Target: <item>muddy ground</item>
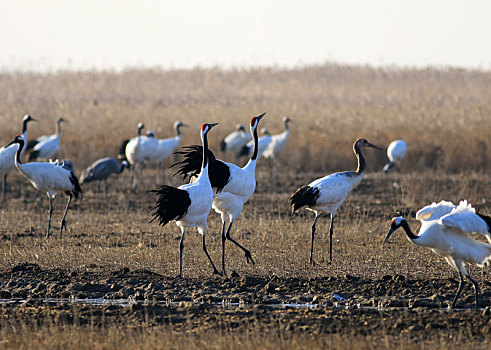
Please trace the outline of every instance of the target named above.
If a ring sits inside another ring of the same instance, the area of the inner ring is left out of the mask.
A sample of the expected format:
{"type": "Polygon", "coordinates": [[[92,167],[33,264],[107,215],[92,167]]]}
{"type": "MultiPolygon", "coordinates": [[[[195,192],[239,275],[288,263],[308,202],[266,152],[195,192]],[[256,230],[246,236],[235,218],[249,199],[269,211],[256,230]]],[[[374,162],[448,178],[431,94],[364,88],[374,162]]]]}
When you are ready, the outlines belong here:
{"type": "MultiPolygon", "coordinates": [[[[62,239],[55,234],[48,242],[44,236],[46,201],[29,199],[38,198],[40,194],[22,185],[21,179],[12,186],[8,208],[3,207],[2,250],[3,263],[0,275],[0,310],[3,326],[20,323],[39,325],[49,322],[105,327],[114,323],[132,327],[165,325],[178,332],[199,333],[210,331],[266,332],[281,331],[315,335],[330,334],[390,337],[407,336],[418,340],[437,337],[468,339],[477,344],[489,344],[491,340],[491,285],[488,269],[470,268],[480,287],[480,309],[473,310],[474,294],[470,284],[466,285],[455,310],[448,309],[458,286],[458,278],[442,259],[421,248],[415,248],[400,235],[381,250],[380,243],[388,227],[388,221],[396,210],[402,210],[409,218],[431,192],[416,192],[424,187],[445,196],[464,184],[471,199],[478,202],[478,210],[488,210],[489,180],[484,174],[462,184],[462,176],[447,177],[444,181],[432,179],[424,186],[413,177],[389,180],[379,175],[369,176],[340,210],[339,234],[335,243],[333,265],[327,264],[327,218],[317,239],[315,255],[318,265],[310,266],[307,261],[312,216],[304,212],[289,218],[285,201],[292,190],[305,180],[293,175],[272,187],[260,183],[258,192],[244,211],[244,218],[237,223],[235,236],[250,248],[257,265],[247,265],[242,254],[229,247],[228,276],[213,275],[199,246],[199,237],[189,238],[185,245],[184,278],[177,278],[178,236],[175,225],[165,230],[147,222],[153,198],[145,190],[131,194],[124,188],[126,177],[113,186],[108,200],[93,187],[87,188],[83,200],[76,203],[69,215],[69,230],[62,239]],[[396,187],[401,185],[414,189],[417,195],[410,197],[396,187]],[[16,220],[34,212],[38,214],[27,223],[16,220]],[[282,233],[271,238],[268,230],[282,233]],[[16,213],[15,206],[24,208],[23,213],[16,213]],[[265,234],[255,234],[259,230],[265,230],[265,234]],[[360,240],[360,230],[366,233],[360,240]],[[172,235],[164,240],[161,235],[172,235]]],[[[220,243],[215,233],[210,233],[209,252],[219,267],[220,243]]],[[[211,232],[220,227],[217,215],[213,214],[211,232]]]]}

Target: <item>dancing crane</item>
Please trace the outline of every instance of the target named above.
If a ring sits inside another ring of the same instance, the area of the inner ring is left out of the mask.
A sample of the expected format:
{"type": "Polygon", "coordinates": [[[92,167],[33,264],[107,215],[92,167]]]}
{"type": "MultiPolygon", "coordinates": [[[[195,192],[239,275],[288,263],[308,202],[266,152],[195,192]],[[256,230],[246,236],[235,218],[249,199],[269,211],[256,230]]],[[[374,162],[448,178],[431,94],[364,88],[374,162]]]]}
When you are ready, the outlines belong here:
{"type": "Polygon", "coordinates": [[[235,154],[235,158],[238,159],[240,155],[241,149],[245,146],[247,142],[251,140],[251,136],[247,133],[243,124],[236,124],[236,130],[228,135],[221,141],[220,146],[220,150],[223,152],[231,152],[235,154]]]}
{"type": "Polygon", "coordinates": [[[273,164],[272,173],[272,177],[275,178],[276,176],[276,158],[279,153],[283,150],[287,143],[290,134],[290,130],[288,124],[288,123],[292,121],[289,117],[283,117],[282,121],[285,127],[285,131],[279,134],[272,136],[271,141],[263,153],[264,158],[268,159],[272,159],[273,164]]]}
{"type": "MultiPolygon", "coordinates": [[[[0,176],[3,175],[3,182],[2,197],[1,204],[5,203],[6,199],[7,185],[7,177],[9,172],[15,168],[15,162],[16,146],[11,144],[11,145],[0,148],[0,176]]],[[[27,125],[29,121],[37,121],[29,115],[24,115],[22,122],[22,137],[27,141],[27,125]]],[[[22,151],[21,156],[22,158],[23,153],[22,151]]]]}
{"type": "Polygon", "coordinates": [[[121,174],[125,168],[128,169],[130,164],[125,160],[119,165],[116,159],[110,157],[106,157],[97,160],[88,167],[82,171],[80,179],[80,184],[96,181],[98,182],[98,189],[100,192],[100,181],[104,182],[105,193],[107,194],[107,179],[113,174],[121,174]]]}
{"type": "Polygon", "coordinates": [[[391,221],[391,226],[389,231],[383,242],[385,244],[393,232],[402,226],[405,231],[407,237],[413,244],[425,247],[432,250],[436,254],[444,257],[451,267],[452,267],[459,273],[460,281],[457,292],[450,307],[454,308],[464,285],[464,276],[473,284],[475,292],[475,308],[478,309],[478,301],[479,287],[476,281],[471,278],[465,267],[465,263],[474,263],[481,267],[491,262],[491,244],[482,242],[470,236],[471,233],[483,233],[488,237],[491,232],[491,217],[476,213],[474,208],[464,200],[460,202],[458,206],[454,207],[451,212],[435,219],[428,217],[431,220],[425,219],[421,216],[417,217],[422,224],[418,235],[415,235],[411,230],[405,218],[401,217],[394,217],[391,221]]]}
{"type": "Polygon", "coordinates": [[[396,166],[397,162],[403,159],[407,151],[407,145],[405,141],[403,140],[396,140],[392,142],[388,145],[387,152],[387,156],[390,162],[386,164],[383,169],[385,173],[389,173],[390,169],[396,166]]]}
{"type": "MultiPolygon", "coordinates": [[[[225,242],[227,239],[244,251],[247,262],[254,264],[250,251],[244,247],[230,236],[231,227],[233,223],[242,212],[244,203],[247,202],[254,192],[256,187],[255,172],[258,149],[258,141],[257,128],[260,120],[267,113],[263,113],[256,117],[252,117],[250,123],[250,130],[254,143],[254,149],[251,157],[248,163],[242,168],[232,163],[226,162],[216,159],[212,152],[208,150],[210,181],[214,191],[213,208],[221,217],[222,223],[222,268],[223,274],[226,274],[225,267],[225,242]],[[225,231],[227,219],[229,223],[227,230],[225,231]]],[[[203,149],[199,146],[189,146],[184,148],[186,150],[176,153],[184,155],[184,160],[171,166],[181,165],[176,174],[184,175],[184,180],[188,176],[192,177],[200,175],[199,160],[203,153],[203,149]]]]}
{"type": "Polygon", "coordinates": [[[28,160],[31,161],[39,158],[48,160],[54,156],[60,149],[61,125],[62,122],[68,122],[62,118],[59,118],[56,123],[56,134],[43,136],[37,138],[37,139],[29,141],[26,147],[26,150],[32,149],[32,151],[30,152],[28,160]]]}
{"type": "Polygon", "coordinates": [[[356,171],[350,171],[334,173],[318,179],[305,186],[301,187],[291,195],[289,202],[292,214],[297,210],[305,207],[316,214],[312,225],[311,238],[310,263],[314,265],[313,256],[313,246],[317,220],[320,213],[325,212],[331,214],[329,233],[329,259],[332,263],[332,246],[333,226],[334,218],[338,209],[348,195],[362,180],[366,166],[366,162],[361,150],[362,147],[369,147],[381,150],[383,149],[370,143],[365,139],[361,138],[356,140],[353,145],[353,149],[358,161],[358,166],[356,171]]]}
{"type": "Polygon", "coordinates": [[[64,192],[69,197],[66,206],[61,223],[60,232],[61,237],[64,227],[66,231],[66,216],[73,196],[77,199],[82,192],[77,178],[74,173],[66,169],[60,164],[45,162],[34,162],[23,164],[21,161],[20,156],[25,144],[23,137],[19,135],[10,143],[13,145],[18,144],[15,159],[15,165],[19,172],[25,176],[37,190],[47,193],[49,200],[49,217],[46,237],[48,238],[50,234],[51,221],[53,208],[52,201],[57,192],[64,192]]]}
{"type": "Polygon", "coordinates": [[[158,198],[156,206],[153,209],[153,220],[158,219],[159,225],[164,226],[171,221],[176,221],[176,225],[180,228],[181,232],[179,266],[179,276],[182,277],[182,260],[185,232],[187,227],[197,227],[198,232],[202,235],[202,247],[213,268],[213,274],[219,274],[206,248],[205,236],[207,225],[207,218],[211,208],[213,200],[213,191],[210,182],[208,171],[208,146],[207,133],[218,123],[210,124],[202,124],[201,133],[202,146],[204,150],[200,175],[195,182],[188,184],[182,185],[177,188],[171,186],[165,185],[160,186],[157,190],[153,190],[158,198]]]}

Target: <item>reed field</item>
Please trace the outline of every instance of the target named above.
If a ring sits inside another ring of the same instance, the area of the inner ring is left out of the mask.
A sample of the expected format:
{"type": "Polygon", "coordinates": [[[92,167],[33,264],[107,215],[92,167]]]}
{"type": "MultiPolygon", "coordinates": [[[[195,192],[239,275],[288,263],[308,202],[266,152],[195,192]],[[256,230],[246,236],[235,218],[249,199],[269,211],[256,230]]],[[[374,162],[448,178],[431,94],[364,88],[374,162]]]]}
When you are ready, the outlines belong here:
{"type": "MultiPolygon", "coordinates": [[[[284,131],[281,118],[288,115],[293,121],[288,145],[278,159],[278,178],[271,179],[269,160],[258,160],[256,191],[233,226],[232,236],[252,252],[256,265],[247,264],[243,252],[227,242],[227,276],[215,276],[201,248],[201,239],[195,229],[188,230],[184,246],[183,279],[178,279],[180,231],[173,222],[164,227],[149,222],[156,197],[147,191],[162,183],[182,184],[167,168],[165,178],[157,180],[155,166],[146,165],[137,192],[130,192],[131,172],[110,179],[108,196],[98,192],[96,183],[82,186],[83,198],[73,203],[67,217],[67,231],[59,238],[58,229],[66,199],[60,193],[54,201],[52,238],[45,239],[48,210],[46,195],[38,191],[16,171],[9,174],[7,203],[0,208],[0,348],[45,349],[51,348],[96,349],[184,349],[326,349],[441,349],[489,349],[491,345],[491,269],[468,265],[468,270],[480,286],[480,309],[472,310],[474,293],[467,282],[455,310],[448,309],[460,280],[444,259],[427,250],[409,243],[401,229],[383,248],[381,244],[397,211],[401,211],[416,233],[420,223],[413,218],[418,209],[432,202],[469,200],[478,212],[491,216],[490,140],[491,124],[491,72],[454,69],[375,69],[368,67],[327,65],[294,69],[263,68],[244,70],[197,69],[182,71],[164,71],[155,69],[109,72],[4,73],[0,75],[0,144],[7,145],[20,130],[22,116],[27,113],[39,121],[29,124],[29,138],[54,133],[56,119],[63,116],[60,157],[73,161],[77,175],[98,157],[115,156],[122,140],[135,136],[140,121],[160,138],[173,136],[172,124],[176,119],[186,123],[181,146],[200,143],[198,129],[203,122],[220,122],[209,134],[210,146],[218,158],[234,160],[218,151],[219,141],[240,123],[247,125],[251,117],[267,111],[261,122],[273,135],[284,131]],[[319,217],[314,248],[315,267],[309,264],[310,236],[313,214],[303,209],[290,216],[287,199],[294,190],[330,172],[356,169],[352,143],[360,136],[383,148],[398,137],[408,142],[408,153],[396,171],[385,176],[381,169],[387,161],[385,152],[366,148],[367,174],[338,210],[333,246],[333,262],[329,264],[328,239],[329,217],[319,217]]],[[[220,217],[213,210],[208,217],[207,249],[218,268],[221,261],[220,217]]]]}

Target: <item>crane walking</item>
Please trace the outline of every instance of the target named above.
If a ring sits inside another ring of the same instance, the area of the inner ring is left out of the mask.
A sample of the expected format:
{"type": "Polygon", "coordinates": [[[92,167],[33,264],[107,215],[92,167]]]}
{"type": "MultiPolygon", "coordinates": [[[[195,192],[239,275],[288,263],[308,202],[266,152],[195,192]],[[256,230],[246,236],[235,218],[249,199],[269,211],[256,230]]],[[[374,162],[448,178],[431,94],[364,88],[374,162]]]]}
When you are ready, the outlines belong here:
{"type": "Polygon", "coordinates": [[[203,154],[200,175],[196,181],[192,183],[179,186],[178,188],[166,185],[162,185],[159,189],[153,190],[158,198],[156,206],[153,209],[153,220],[158,219],[159,225],[164,226],[171,221],[176,221],[176,225],[180,228],[181,232],[179,266],[179,276],[182,277],[182,261],[185,232],[187,227],[197,227],[198,232],[202,235],[202,248],[211,264],[213,269],[214,274],[219,274],[207,250],[205,240],[205,236],[207,225],[207,218],[211,208],[213,200],[213,191],[210,182],[208,170],[209,161],[208,158],[208,146],[207,133],[219,123],[207,124],[202,124],[201,133],[202,146],[205,151],[203,154]]]}
{"type": "Polygon", "coordinates": [[[287,143],[290,134],[290,130],[288,124],[288,123],[293,121],[289,117],[285,117],[282,119],[285,129],[285,131],[279,134],[272,136],[271,141],[267,147],[264,151],[263,155],[265,159],[271,159],[273,164],[272,165],[272,178],[276,178],[276,159],[279,153],[283,150],[287,143]]]}
{"type": "Polygon", "coordinates": [[[16,152],[15,165],[18,171],[26,177],[37,190],[47,193],[49,200],[49,217],[46,237],[48,238],[50,234],[51,221],[53,208],[52,201],[57,192],[64,192],[69,197],[66,206],[61,223],[60,230],[61,237],[64,227],[66,231],[66,216],[73,196],[77,199],[82,192],[77,178],[74,173],[64,168],[61,163],[58,164],[46,162],[35,162],[24,164],[21,161],[20,156],[25,144],[23,137],[19,135],[10,143],[13,145],[17,144],[18,148],[16,152]]]}
{"type": "Polygon", "coordinates": [[[116,159],[110,157],[106,157],[97,160],[93,163],[87,168],[83,170],[80,179],[80,184],[89,183],[94,181],[98,181],[98,189],[100,192],[100,181],[104,181],[104,187],[106,195],[108,191],[107,188],[107,179],[113,174],[121,174],[125,168],[128,169],[130,164],[125,160],[119,165],[116,159]]]}
{"type": "MultiPolygon", "coordinates": [[[[252,117],[250,123],[250,130],[254,144],[254,150],[248,163],[242,168],[232,163],[226,162],[216,159],[212,152],[208,150],[210,182],[214,192],[213,204],[212,207],[221,216],[222,224],[222,271],[226,275],[225,264],[225,243],[227,239],[233,243],[245,253],[246,261],[254,264],[252,256],[249,250],[244,247],[230,236],[230,233],[233,222],[239,217],[242,212],[244,203],[246,203],[255,191],[256,184],[255,173],[258,151],[258,141],[257,128],[260,121],[266,113],[263,113],[256,117],[252,117]],[[227,221],[230,221],[227,230],[225,230],[227,221]]],[[[192,177],[200,175],[199,161],[203,153],[203,148],[199,146],[189,146],[183,151],[176,153],[184,155],[184,160],[171,166],[181,165],[176,174],[184,175],[184,180],[188,176],[192,177]]]]}
{"type": "Polygon", "coordinates": [[[369,147],[381,150],[383,149],[370,143],[365,139],[361,138],[356,140],[353,145],[353,150],[358,160],[358,166],[356,171],[350,171],[334,173],[318,179],[305,186],[301,187],[291,195],[289,202],[292,214],[297,210],[305,207],[316,214],[312,225],[311,236],[310,263],[315,264],[313,258],[313,246],[317,220],[320,213],[325,212],[331,214],[329,233],[329,259],[332,263],[332,246],[333,226],[334,218],[338,209],[348,195],[362,180],[366,166],[366,162],[361,150],[362,147],[369,147]]]}
{"type": "MultiPolygon", "coordinates": [[[[390,229],[383,242],[384,245],[389,238],[398,228],[403,227],[407,237],[413,244],[425,247],[432,250],[436,254],[444,257],[451,267],[459,273],[460,281],[457,292],[450,307],[454,308],[464,285],[464,276],[473,284],[475,292],[475,308],[478,308],[479,287],[477,282],[471,278],[465,267],[465,263],[474,263],[481,267],[491,262],[491,244],[482,242],[470,236],[472,232],[485,234],[488,239],[491,232],[491,217],[476,213],[474,208],[464,200],[456,206],[448,213],[431,216],[429,211],[420,213],[415,217],[422,223],[418,236],[412,232],[405,218],[399,216],[392,218],[390,229]]],[[[440,214],[449,206],[445,206],[440,214]]],[[[434,208],[439,206],[435,204],[434,208]]]]}

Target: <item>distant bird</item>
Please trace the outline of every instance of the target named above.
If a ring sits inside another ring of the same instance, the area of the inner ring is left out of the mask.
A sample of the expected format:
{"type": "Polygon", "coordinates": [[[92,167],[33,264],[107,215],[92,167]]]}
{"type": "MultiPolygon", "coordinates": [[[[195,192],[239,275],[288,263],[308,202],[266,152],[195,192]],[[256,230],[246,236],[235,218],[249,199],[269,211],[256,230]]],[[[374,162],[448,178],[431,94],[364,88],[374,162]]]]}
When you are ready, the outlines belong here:
{"type": "Polygon", "coordinates": [[[156,150],[152,155],[150,159],[151,162],[155,162],[158,164],[158,168],[157,177],[160,178],[159,174],[161,170],[162,165],[165,160],[170,157],[179,146],[182,139],[181,127],[186,127],[187,125],[179,121],[176,121],[173,126],[176,133],[176,137],[161,139],[157,139],[158,143],[156,150]]]}
{"type": "Polygon", "coordinates": [[[288,124],[288,123],[292,121],[289,117],[283,117],[282,121],[285,127],[285,131],[281,133],[272,136],[271,141],[267,147],[264,151],[263,155],[265,159],[272,159],[273,164],[272,167],[272,178],[276,177],[276,158],[281,151],[283,150],[287,143],[290,134],[290,130],[288,124]]]}
{"type": "MultiPolygon", "coordinates": [[[[259,137],[258,141],[258,145],[257,158],[258,160],[262,155],[263,153],[271,142],[272,140],[272,136],[266,128],[262,128],[261,131],[264,136],[259,137]]],[[[240,153],[240,156],[250,156],[253,152],[254,146],[254,142],[255,141],[251,140],[243,147],[240,153]]]]}
{"type": "Polygon", "coordinates": [[[243,124],[236,124],[236,130],[228,135],[221,141],[220,146],[220,150],[223,152],[229,152],[234,154],[236,159],[238,159],[241,151],[244,146],[245,146],[247,142],[251,140],[251,136],[247,133],[243,124]]]}
{"type": "Polygon", "coordinates": [[[478,214],[475,213],[475,209],[465,201],[461,201],[458,206],[452,209],[451,212],[435,219],[424,219],[425,215],[420,215],[417,219],[423,223],[417,236],[411,230],[406,220],[402,217],[392,217],[390,230],[385,238],[383,243],[385,244],[393,232],[397,230],[399,227],[403,227],[408,238],[413,243],[430,249],[435,253],[441,256],[445,257],[446,261],[459,273],[460,281],[457,292],[451,305],[451,309],[455,307],[458,298],[461,292],[464,282],[463,275],[472,282],[475,292],[475,307],[478,308],[478,299],[479,287],[476,281],[471,278],[465,267],[465,263],[475,263],[481,267],[485,264],[489,264],[491,260],[491,244],[478,241],[470,235],[472,232],[485,234],[489,241],[489,236],[491,232],[491,217],[478,214]]]}
{"type": "Polygon", "coordinates": [[[397,165],[397,161],[398,162],[403,159],[406,154],[407,150],[407,145],[405,141],[403,140],[396,140],[392,142],[391,142],[387,149],[387,156],[390,162],[386,164],[383,169],[385,173],[388,173],[393,167],[397,165]]]}
{"type": "MultiPolygon", "coordinates": [[[[7,177],[9,172],[15,168],[15,162],[16,146],[11,144],[10,146],[0,147],[0,176],[3,175],[3,185],[1,205],[6,202],[7,182],[7,177]]],[[[29,115],[24,115],[22,122],[22,137],[27,141],[27,124],[31,121],[37,121],[29,115]]],[[[21,155],[22,158],[23,151],[21,155]]]]}
{"type": "Polygon", "coordinates": [[[133,168],[133,175],[131,191],[135,191],[137,187],[139,174],[141,171],[141,167],[144,162],[150,160],[157,149],[158,143],[157,139],[151,137],[141,136],[141,130],[145,127],[143,123],[140,122],[138,125],[138,132],[137,137],[130,139],[127,143],[125,149],[125,154],[126,158],[133,168]]]}
{"type": "Polygon", "coordinates": [[[64,159],[60,160],[61,159],[52,160],[50,159],[49,161],[51,164],[58,165],[62,167],[67,170],[72,171],[70,172],[75,172],[74,169],[73,163],[69,160],[64,159]]]}
{"type": "Polygon", "coordinates": [[[106,157],[97,160],[88,167],[82,171],[80,178],[80,184],[89,183],[94,181],[98,181],[98,189],[100,192],[100,181],[104,181],[104,187],[106,195],[107,193],[107,179],[113,174],[121,174],[125,168],[128,169],[130,164],[125,160],[120,165],[115,158],[106,157]]]}
{"type": "MultiPolygon", "coordinates": [[[[250,125],[250,129],[254,142],[254,151],[248,163],[242,168],[234,164],[226,162],[216,159],[212,152],[208,150],[209,166],[209,174],[211,185],[214,191],[213,208],[221,217],[222,223],[222,270],[225,275],[225,241],[227,239],[244,251],[247,262],[254,264],[250,251],[245,248],[230,236],[230,231],[233,223],[242,212],[244,203],[247,202],[254,192],[256,187],[255,172],[258,148],[258,141],[257,128],[260,120],[267,113],[262,113],[261,115],[251,118],[250,125]],[[230,224],[225,232],[225,226],[228,219],[230,224]]],[[[180,166],[176,174],[192,177],[200,175],[199,160],[203,153],[203,148],[199,146],[189,146],[183,151],[176,153],[184,155],[184,160],[171,166],[180,166]]]]}
{"type": "Polygon", "coordinates": [[[156,193],[157,198],[157,203],[153,210],[153,220],[158,219],[160,225],[164,226],[171,221],[176,221],[176,225],[180,228],[182,234],[180,242],[179,275],[182,278],[182,260],[185,231],[187,227],[197,227],[198,232],[202,235],[202,247],[213,268],[213,274],[219,274],[206,248],[205,236],[207,225],[207,218],[211,208],[213,200],[213,191],[210,182],[208,171],[208,145],[207,134],[217,123],[212,124],[203,124],[201,130],[202,145],[204,150],[200,175],[196,181],[192,183],[183,185],[177,188],[163,184],[159,189],[152,191],[156,193]]]}
{"type": "Polygon", "coordinates": [[[314,221],[312,225],[310,259],[310,263],[314,265],[313,256],[313,246],[316,223],[320,212],[331,213],[330,231],[329,238],[329,258],[332,263],[332,246],[333,226],[334,218],[338,209],[350,192],[353,189],[360,183],[364,175],[366,164],[365,159],[361,151],[361,147],[371,147],[379,150],[383,149],[370,143],[365,139],[362,138],[355,141],[353,145],[353,149],[358,161],[358,166],[356,171],[350,171],[335,173],[316,180],[307,185],[300,188],[290,196],[289,202],[292,214],[297,210],[305,207],[315,213],[314,221]]]}
{"type": "Polygon", "coordinates": [[[30,152],[28,160],[31,161],[39,158],[47,160],[53,157],[60,149],[61,123],[67,121],[62,118],[59,118],[56,123],[56,134],[38,137],[37,139],[29,141],[26,147],[26,151],[32,148],[32,151],[30,152]]]}
{"type": "Polygon", "coordinates": [[[66,216],[73,196],[77,199],[82,192],[77,178],[74,173],[62,167],[61,163],[58,165],[47,162],[34,162],[22,164],[20,156],[25,144],[24,140],[22,136],[18,136],[10,143],[13,145],[18,144],[15,160],[15,165],[19,172],[27,178],[37,190],[42,191],[47,193],[49,200],[49,218],[46,238],[50,235],[51,220],[53,207],[52,206],[52,200],[55,196],[57,192],[64,192],[69,196],[61,223],[60,232],[61,237],[64,227],[66,230],[66,216]]]}

